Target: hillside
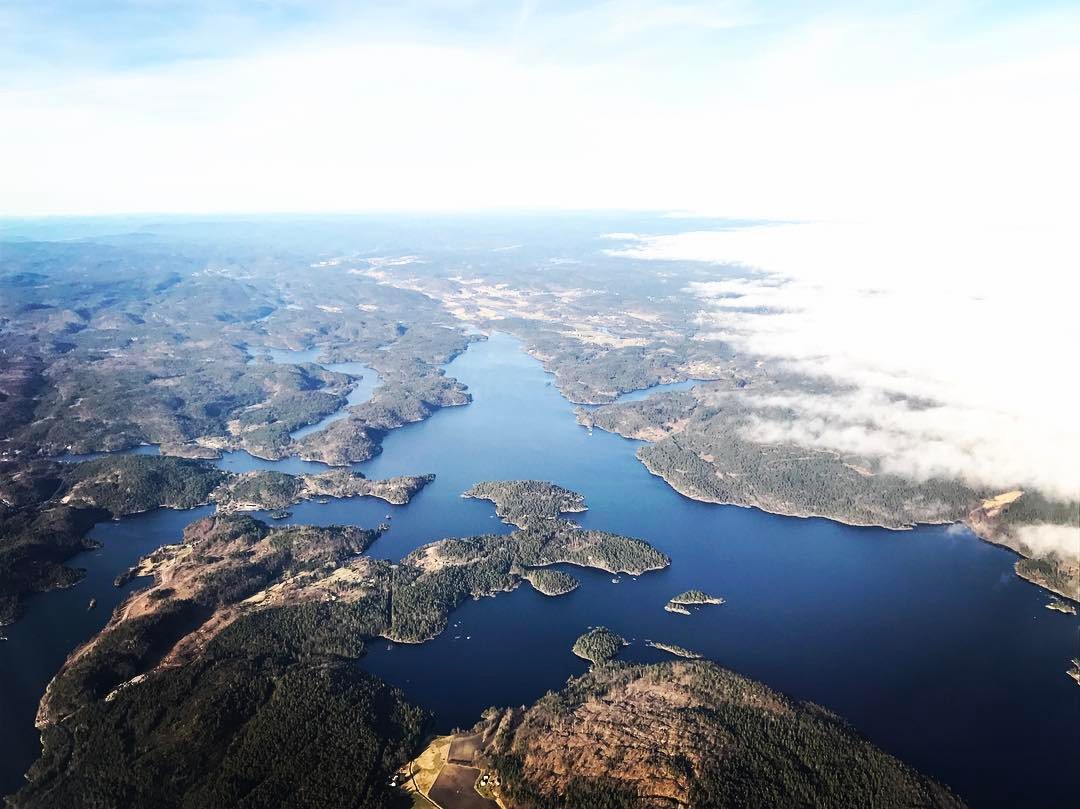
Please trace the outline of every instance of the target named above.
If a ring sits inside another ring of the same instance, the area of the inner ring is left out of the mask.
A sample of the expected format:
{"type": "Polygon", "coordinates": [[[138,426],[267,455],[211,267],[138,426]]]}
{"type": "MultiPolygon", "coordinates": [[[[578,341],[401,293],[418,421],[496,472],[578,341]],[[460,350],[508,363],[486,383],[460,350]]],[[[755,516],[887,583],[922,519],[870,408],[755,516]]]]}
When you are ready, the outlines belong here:
{"type": "Polygon", "coordinates": [[[798,806],[833,807],[872,806],[887,809],[961,806],[961,802],[944,787],[924,777],[867,742],[839,718],[817,706],[795,702],[754,681],[704,661],[679,661],[650,665],[607,664],[569,682],[561,692],[549,694],[525,710],[494,711],[482,726],[487,739],[485,756],[499,776],[503,800],[514,809],[656,808],[743,809],[798,806]]]}

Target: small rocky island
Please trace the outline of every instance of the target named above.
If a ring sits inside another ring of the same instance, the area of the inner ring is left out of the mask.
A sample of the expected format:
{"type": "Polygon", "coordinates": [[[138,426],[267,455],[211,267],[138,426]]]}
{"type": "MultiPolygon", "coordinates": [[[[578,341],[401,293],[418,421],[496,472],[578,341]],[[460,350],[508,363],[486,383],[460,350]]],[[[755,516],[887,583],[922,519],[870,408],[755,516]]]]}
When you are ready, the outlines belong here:
{"type": "Polygon", "coordinates": [[[1054,598],[1046,605],[1046,609],[1060,612],[1069,615],[1077,615],[1077,608],[1072,604],[1061,599],[1054,598]]]}
{"type": "Polygon", "coordinates": [[[725,598],[710,595],[698,589],[691,589],[680,594],[669,600],[664,609],[669,612],[690,615],[689,606],[712,605],[721,605],[725,603],[725,598]]]}
{"type": "Polygon", "coordinates": [[[646,645],[652,648],[667,652],[675,656],[687,659],[702,659],[702,655],[678,645],[655,641],[647,640],[646,645]]]}

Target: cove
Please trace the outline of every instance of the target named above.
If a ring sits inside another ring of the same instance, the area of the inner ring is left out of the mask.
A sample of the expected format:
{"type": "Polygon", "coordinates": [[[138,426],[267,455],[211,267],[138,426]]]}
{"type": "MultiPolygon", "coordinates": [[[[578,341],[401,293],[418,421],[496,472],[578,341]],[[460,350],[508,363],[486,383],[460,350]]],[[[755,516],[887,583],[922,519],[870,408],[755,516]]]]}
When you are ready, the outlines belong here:
{"type": "MultiPolygon", "coordinates": [[[[571,406],[551,384],[551,377],[510,338],[499,334],[473,345],[447,368],[473,393],[472,405],[439,410],[427,420],[389,432],[381,455],[355,468],[371,478],[432,472],[438,477],[407,506],[397,508],[369,498],[300,504],[286,522],[373,526],[391,514],[391,528],[369,552],[392,561],[439,537],[508,531],[488,503],[459,497],[476,481],[503,478],[544,478],[585,494],[590,510],[571,516],[580,524],[644,538],[673,557],[670,569],[635,578],[568,568],[583,584],[567,597],[547,598],[527,588],[467,603],[452,614],[447,632],[427,644],[412,646],[374,641],[359,665],[400,686],[410,699],[434,711],[439,730],[471,725],[486,706],[526,704],[586,669],[569,647],[588,626],[604,625],[633,640],[623,659],[646,661],[666,659],[664,653],[643,646],[644,639],[673,642],[799,699],[815,701],[843,716],[876,744],[952,787],[974,806],[1027,805],[1036,788],[1044,806],[1071,806],[1080,787],[1080,691],[1064,672],[1078,645],[1078,620],[1046,610],[1047,594],[1012,575],[1013,554],[942,526],[905,532],[850,527],[820,519],[783,518],[751,509],[703,504],[681,496],[645,469],[633,455],[640,443],[576,425],[571,406]],[[662,609],[671,595],[695,587],[724,596],[728,603],[677,616],[662,609]]],[[[70,650],[97,632],[126,593],[112,588],[112,577],[150,550],[178,538],[183,525],[207,512],[161,510],[95,528],[104,546],[71,561],[91,571],[76,587],[35,596],[0,648],[0,712],[3,791],[13,789],[39,750],[32,716],[45,685],[70,650]],[[98,598],[97,610],[85,610],[91,596],[98,598]]],[[[235,452],[219,463],[230,469],[322,470],[327,467],[291,459],[273,463],[235,452]]]]}

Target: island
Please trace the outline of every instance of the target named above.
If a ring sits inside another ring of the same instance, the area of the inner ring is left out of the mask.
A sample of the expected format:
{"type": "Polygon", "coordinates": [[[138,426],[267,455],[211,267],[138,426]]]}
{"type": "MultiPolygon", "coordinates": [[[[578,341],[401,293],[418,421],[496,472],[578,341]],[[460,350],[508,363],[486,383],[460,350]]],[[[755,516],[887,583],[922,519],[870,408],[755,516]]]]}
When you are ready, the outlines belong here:
{"type": "Polygon", "coordinates": [[[664,608],[667,611],[681,614],[690,615],[690,610],[686,607],[698,605],[721,605],[726,603],[724,598],[710,595],[700,590],[692,589],[679,594],[668,601],[664,608]]]}
{"type": "Polygon", "coordinates": [[[596,665],[606,663],[613,659],[627,642],[619,635],[604,627],[596,627],[588,631],[579,637],[573,645],[572,650],[575,655],[596,665]]]}
{"type": "Polygon", "coordinates": [[[677,645],[658,641],[646,640],[646,645],[652,648],[667,652],[675,656],[688,659],[702,659],[701,655],[693,651],[677,645]]]}
{"type": "Polygon", "coordinates": [[[515,589],[528,570],[561,563],[603,568],[622,567],[644,572],[660,555],[645,542],[602,532],[563,531],[557,525],[546,533],[530,531],[441,540],[418,548],[395,565],[363,555],[380,532],[348,526],[331,527],[293,526],[274,528],[245,515],[223,513],[191,523],[181,543],[157,549],[121,579],[152,576],[154,584],[131,595],[96,638],[74,652],[49,686],[39,709],[39,723],[51,725],[137,676],[202,655],[212,639],[239,635],[248,638],[239,644],[249,652],[269,645],[283,649],[324,648],[341,656],[360,656],[365,638],[382,637],[405,644],[431,640],[445,629],[450,611],[468,597],[477,598],[515,589]]]}
{"type": "Polygon", "coordinates": [[[1055,598],[1045,605],[1047,609],[1063,613],[1069,615],[1076,615],[1077,611],[1076,606],[1071,603],[1055,598]]]}
{"type": "Polygon", "coordinates": [[[562,514],[581,512],[587,509],[583,496],[547,481],[527,480],[479,482],[464,493],[462,497],[489,500],[495,504],[496,514],[506,522],[522,529],[532,526],[541,526],[559,519],[562,514]]]}

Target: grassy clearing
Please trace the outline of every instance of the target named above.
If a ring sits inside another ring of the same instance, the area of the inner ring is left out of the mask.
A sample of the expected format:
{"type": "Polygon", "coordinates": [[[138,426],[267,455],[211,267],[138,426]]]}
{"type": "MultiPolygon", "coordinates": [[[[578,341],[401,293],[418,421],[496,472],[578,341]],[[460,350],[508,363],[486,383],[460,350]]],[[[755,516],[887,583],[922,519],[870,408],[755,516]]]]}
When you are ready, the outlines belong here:
{"type": "Polygon", "coordinates": [[[425,749],[411,762],[406,766],[406,771],[412,773],[412,777],[405,782],[404,786],[411,791],[417,791],[426,796],[446,763],[452,736],[442,736],[434,738],[425,749]]]}

